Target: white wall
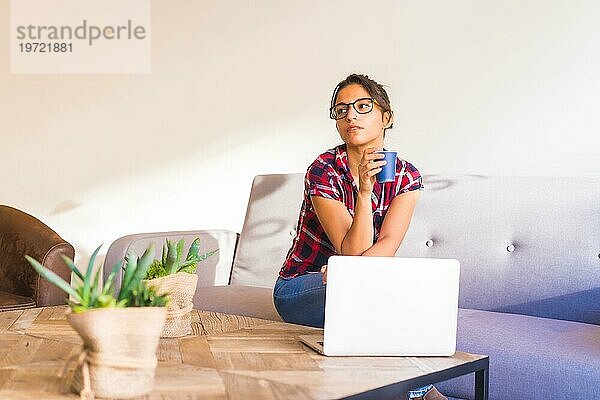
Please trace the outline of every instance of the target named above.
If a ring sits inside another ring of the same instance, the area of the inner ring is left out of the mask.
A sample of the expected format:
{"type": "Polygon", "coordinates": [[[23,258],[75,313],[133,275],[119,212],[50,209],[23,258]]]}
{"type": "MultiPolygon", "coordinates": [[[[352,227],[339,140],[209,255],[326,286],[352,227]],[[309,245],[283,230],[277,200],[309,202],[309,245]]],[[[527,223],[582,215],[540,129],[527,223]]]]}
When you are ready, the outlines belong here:
{"type": "Polygon", "coordinates": [[[147,75],[10,75],[8,52],[9,1],[0,1],[0,201],[34,214],[76,246],[77,260],[85,260],[99,242],[107,246],[120,235],[143,231],[218,228],[240,231],[253,175],[264,173],[302,172],[318,153],[338,143],[337,133],[327,115],[329,96],[336,83],[352,71],[367,73],[388,86],[396,114],[396,127],[389,133],[387,147],[395,148],[424,173],[467,173],[501,175],[527,175],[598,176],[600,171],[600,54],[599,1],[564,0],[360,1],[152,1],[152,73],[147,75]]]}

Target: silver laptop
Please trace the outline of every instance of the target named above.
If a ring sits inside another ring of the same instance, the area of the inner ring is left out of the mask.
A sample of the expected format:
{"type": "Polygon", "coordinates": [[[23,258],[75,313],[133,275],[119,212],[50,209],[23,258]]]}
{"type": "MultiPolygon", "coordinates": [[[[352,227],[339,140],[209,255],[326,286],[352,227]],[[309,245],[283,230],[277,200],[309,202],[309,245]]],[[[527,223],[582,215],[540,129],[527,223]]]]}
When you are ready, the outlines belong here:
{"type": "Polygon", "coordinates": [[[446,259],[349,256],[331,256],[328,262],[325,313],[324,334],[301,335],[299,339],[319,353],[330,356],[448,356],[454,354],[456,349],[456,339],[460,265],[457,259],[446,259]]]}

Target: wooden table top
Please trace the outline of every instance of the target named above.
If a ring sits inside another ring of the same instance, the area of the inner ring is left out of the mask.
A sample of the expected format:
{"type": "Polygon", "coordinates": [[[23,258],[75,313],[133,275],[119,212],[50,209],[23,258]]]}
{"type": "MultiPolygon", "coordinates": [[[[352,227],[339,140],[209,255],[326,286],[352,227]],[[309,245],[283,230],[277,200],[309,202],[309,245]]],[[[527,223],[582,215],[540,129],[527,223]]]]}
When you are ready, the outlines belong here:
{"type": "MultiPolygon", "coordinates": [[[[298,340],[298,335],[315,333],[321,330],[286,323],[218,313],[193,310],[193,335],[181,338],[160,340],[154,390],[146,399],[328,399],[349,396],[422,375],[486,358],[482,356],[459,352],[452,357],[327,357],[319,355],[298,340]]],[[[55,399],[78,398],[76,394],[65,392],[65,379],[59,378],[67,360],[80,352],[82,341],[65,319],[69,307],[58,306],[0,313],[0,399],[55,399]]],[[[74,361],[68,374],[76,367],[74,361]]]]}

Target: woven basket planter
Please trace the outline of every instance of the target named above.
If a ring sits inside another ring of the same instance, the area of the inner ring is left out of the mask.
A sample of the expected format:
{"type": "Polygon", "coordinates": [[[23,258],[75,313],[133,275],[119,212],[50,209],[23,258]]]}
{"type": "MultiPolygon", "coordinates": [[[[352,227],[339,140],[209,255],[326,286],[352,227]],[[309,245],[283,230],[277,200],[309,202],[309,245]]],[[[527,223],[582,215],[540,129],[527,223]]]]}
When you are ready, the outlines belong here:
{"type": "Polygon", "coordinates": [[[167,316],[161,337],[167,338],[180,337],[188,335],[192,333],[191,324],[191,312],[193,308],[193,299],[196,289],[198,279],[198,275],[182,272],[169,275],[163,277],[153,279],[146,281],[148,285],[156,288],[158,294],[169,294],[170,301],[167,307],[167,316]]]}
{"type": "Polygon", "coordinates": [[[113,308],[97,309],[67,316],[68,321],[83,339],[84,349],[81,355],[71,383],[71,388],[83,398],[129,398],[144,395],[152,391],[157,360],[156,353],[160,335],[166,316],[166,307],[131,307],[129,308],[113,308]]]}

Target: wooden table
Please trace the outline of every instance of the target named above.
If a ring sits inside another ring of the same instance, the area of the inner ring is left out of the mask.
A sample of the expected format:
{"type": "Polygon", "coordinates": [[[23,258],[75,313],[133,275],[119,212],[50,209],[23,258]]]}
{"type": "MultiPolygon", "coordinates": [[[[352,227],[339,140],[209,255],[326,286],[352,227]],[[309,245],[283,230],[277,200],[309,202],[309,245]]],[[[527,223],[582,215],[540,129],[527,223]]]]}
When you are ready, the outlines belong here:
{"type": "MultiPolygon", "coordinates": [[[[388,398],[410,389],[469,373],[476,373],[477,398],[487,399],[488,357],[459,352],[452,357],[322,357],[298,341],[297,335],[319,332],[316,329],[285,323],[232,315],[193,310],[193,335],[177,339],[160,339],[154,391],[145,399],[321,399],[344,398],[388,398]]],[[[82,342],[66,321],[67,306],[58,306],[0,313],[0,399],[55,399],[78,398],[74,393],[60,393],[66,381],[59,378],[67,360],[80,352],[82,342]]],[[[76,366],[73,362],[69,372],[76,366]]]]}

